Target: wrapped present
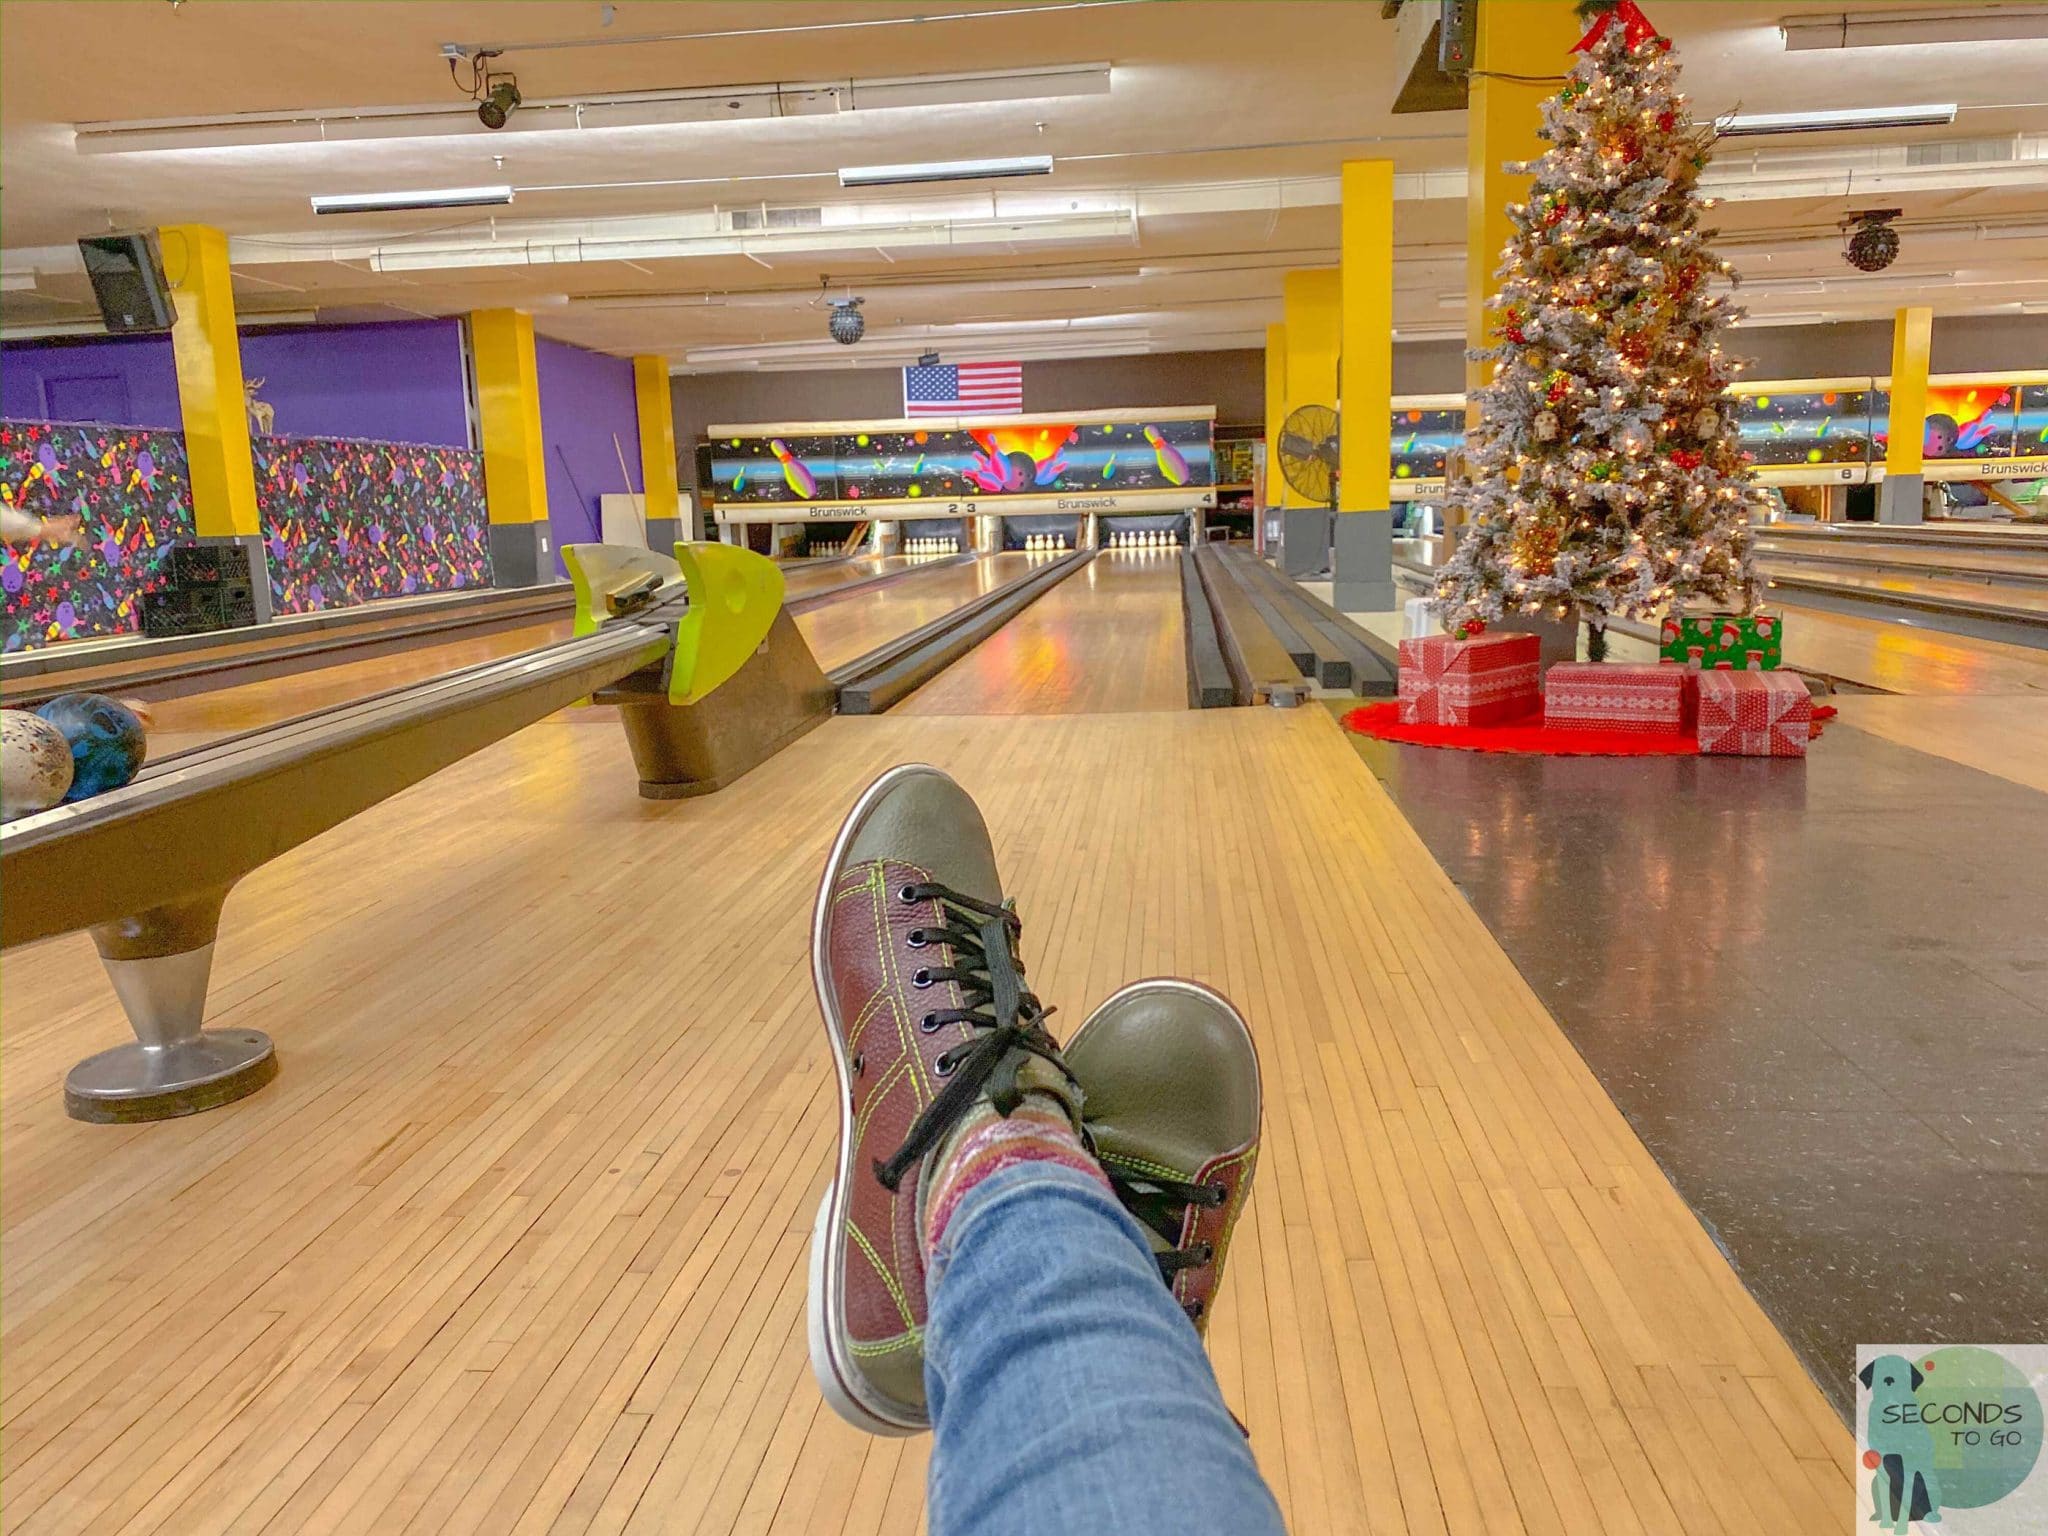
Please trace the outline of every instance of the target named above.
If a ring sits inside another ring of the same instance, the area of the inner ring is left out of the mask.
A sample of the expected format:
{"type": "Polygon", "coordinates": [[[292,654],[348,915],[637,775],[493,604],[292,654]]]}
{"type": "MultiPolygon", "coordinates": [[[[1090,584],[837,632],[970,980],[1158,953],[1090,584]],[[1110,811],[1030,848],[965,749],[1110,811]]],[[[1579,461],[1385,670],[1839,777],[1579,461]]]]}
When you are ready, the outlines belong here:
{"type": "Polygon", "coordinates": [[[1552,727],[1615,730],[1648,734],[1689,734],[1693,728],[1694,674],[1686,667],[1669,664],[1559,662],[1551,667],[1545,677],[1544,724],[1552,727]]]}
{"type": "Polygon", "coordinates": [[[1695,670],[1731,669],[1744,670],[1773,670],[1782,665],[1783,615],[1765,610],[1747,614],[1682,610],[1663,619],[1659,655],[1665,660],[1684,664],[1695,670]]]}
{"type": "Polygon", "coordinates": [[[1799,676],[1781,671],[1712,670],[1697,675],[1699,750],[1704,754],[1760,756],[1805,756],[1814,710],[1810,693],[1799,676]]]}
{"type": "Polygon", "coordinates": [[[1440,635],[1401,640],[1398,692],[1401,722],[1409,724],[1496,725],[1534,714],[1539,709],[1539,640],[1534,634],[1488,632],[1464,639],[1440,635]]]}

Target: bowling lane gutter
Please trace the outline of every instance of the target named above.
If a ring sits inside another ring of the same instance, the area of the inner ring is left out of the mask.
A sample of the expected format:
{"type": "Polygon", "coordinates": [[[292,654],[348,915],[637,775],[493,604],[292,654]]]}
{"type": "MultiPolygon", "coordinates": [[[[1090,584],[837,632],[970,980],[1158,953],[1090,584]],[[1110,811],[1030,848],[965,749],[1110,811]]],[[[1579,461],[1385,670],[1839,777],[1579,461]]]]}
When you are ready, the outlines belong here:
{"type": "Polygon", "coordinates": [[[793,616],[800,615],[854,594],[879,588],[928,571],[949,568],[969,563],[980,557],[970,553],[948,558],[936,558],[929,563],[878,573],[787,601],[784,607],[793,616]]]}
{"type": "Polygon", "coordinates": [[[840,714],[859,715],[879,713],[905,697],[981,643],[1054,586],[1080,570],[1095,557],[1092,550],[1081,550],[1040,566],[827,674],[838,693],[840,714]]]}

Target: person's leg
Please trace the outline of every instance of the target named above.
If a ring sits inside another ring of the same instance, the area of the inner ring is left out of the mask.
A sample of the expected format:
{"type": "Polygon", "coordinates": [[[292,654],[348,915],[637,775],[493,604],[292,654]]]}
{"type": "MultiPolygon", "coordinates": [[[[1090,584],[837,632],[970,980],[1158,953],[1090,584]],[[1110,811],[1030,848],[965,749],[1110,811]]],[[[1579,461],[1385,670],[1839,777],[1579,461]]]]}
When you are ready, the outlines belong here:
{"type": "Polygon", "coordinates": [[[1221,1394],[1195,1328],[1165,1285],[1146,1235],[1096,1178],[1057,1163],[1025,1161],[990,1174],[962,1197],[943,1226],[931,1259],[924,1370],[935,1439],[928,1487],[933,1536],[1136,1536],[1154,1534],[1258,1536],[1282,1530],[1278,1509],[1221,1394]]]}
{"type": "Polygon", "coordinates": [[[988,830],[969,796],[937,769],[911,764],[887,772],[856,801],[828,857],[813,918],[813,972],[840,1093],[840,1155],[814,1224],[809,1305],[810,1357],[833,1411],[872,1434],[903,1434],[931,1426],[934,1389],[951,1399],[934,1458],[934,1536],[1044,1531],[1050,1536],[1108,1536],[1158,1530],[1274,1531],[1279,1521],[1201,1352],[1195,1319],[1205,1318],[1255,1163],[1260,1112],[1256,1056],[1242,1019],[1214,992],[1178,980],[1137,983],[1106,1002],[1074,1038],[1093,1082],[1085,1087],[1043,1025],[1047,1011],[1024,985],[1019,917],[1004,895],[988,830]],[[941,1251],[954,1262],[944,1360],[927,1375],[931,1261],[941,1251]]]}

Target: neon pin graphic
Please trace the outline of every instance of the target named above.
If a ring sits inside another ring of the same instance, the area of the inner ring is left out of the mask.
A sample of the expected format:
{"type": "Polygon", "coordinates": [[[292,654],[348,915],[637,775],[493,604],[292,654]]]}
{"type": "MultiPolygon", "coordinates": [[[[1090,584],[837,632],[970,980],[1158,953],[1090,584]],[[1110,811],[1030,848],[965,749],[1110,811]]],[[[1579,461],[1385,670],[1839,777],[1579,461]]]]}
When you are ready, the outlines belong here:
{"type": "Polygon", "coordinates": [[[1157,428],[1148,425],[1143,428],[1144,437],[1154,448],[1158,467],[1162,475],[1170,484],[1178,486],[1186,484],[1189,477],[1188,465],[1183,457],[1163,436],[1157,428]]]}
{"type": "Polygon", "coordinates": [[[790,489],[800,497],[808,499],[815,494],[816,484],[815,477],[801,461],[795,458],[785,442],[780,439],[771,439],[769,445],[771,451],[782,467],[784,478],[790,489]]]}

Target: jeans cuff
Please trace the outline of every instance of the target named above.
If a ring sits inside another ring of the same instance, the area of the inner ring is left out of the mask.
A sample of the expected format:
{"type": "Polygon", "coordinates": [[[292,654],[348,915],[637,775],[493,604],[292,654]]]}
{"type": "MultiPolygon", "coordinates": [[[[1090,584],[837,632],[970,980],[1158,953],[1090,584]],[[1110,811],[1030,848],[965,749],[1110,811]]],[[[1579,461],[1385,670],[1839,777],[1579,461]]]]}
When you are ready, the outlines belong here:
{"type": "Polygon", "coordinates": [[[992,1210],[998,1202],[1014,1193],[1044,1188],[1090,1197],[1119,1222],[1128,1222],[1128,1216],[1099,1180],[1073,1167],[1047,1160],[1018,1163],[994,1173],[966,1193],[945,1223],[945,1230],[927,1261],[926,1291],[935,1290],[963,1234],[978,1219],[992,1210]]]}

